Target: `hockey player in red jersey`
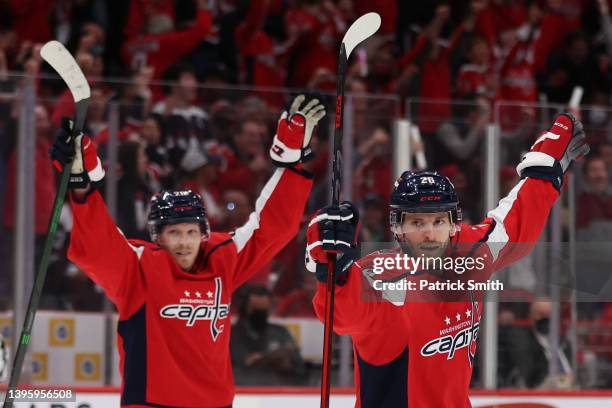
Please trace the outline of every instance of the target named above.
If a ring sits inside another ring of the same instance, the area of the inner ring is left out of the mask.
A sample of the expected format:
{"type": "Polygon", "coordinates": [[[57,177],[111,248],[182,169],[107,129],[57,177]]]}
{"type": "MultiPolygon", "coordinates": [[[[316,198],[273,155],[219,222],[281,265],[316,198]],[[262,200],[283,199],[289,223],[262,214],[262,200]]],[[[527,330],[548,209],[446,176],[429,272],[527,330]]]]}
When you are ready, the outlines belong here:
{"type": "Polygon", "coordinates": [[[468,394],[482,309],[481,294],[475,291],[412,291],[404,289],[384,290],[380,283],[423,280],[427,283],[442,283],[452,276],[458,281],[469,279],[486,280],[492,273],[526,255],[537,240],[546,222],[549,212],[559,195],[565,173],[574,159],[589,152],[582,126],[571,114],[563,114],[556,117],[553,125],[537,139],[516,169],[522,179],[477,226],[462,225],[458,199],[449,180],[436,172],[404,172],[395,184],[390,200],[390,225],[399,248],[377,252],[357,260],[358,210],[349,202],[321,209],[310,222],[307,234],[306,266],[320,281],[313,303],[320,319],[324,318],[328,255],[337,255],[334,330],[339,334],[351,335],[354,347],[356,398],[356,408],[471,407],[468,394]],[[393,269],[380,273],[375,267],[381,265],[380,259],[393,259],[399,254],[436,259],[469,255],[482,257],[485,272],[461,272],[456,268],[449,273],[419,268],[393,269]]]}
{"type": "Polygon", "coordinates": [[[302,162],[311,154],[309,146],[314,127],[325,114],[324,106],[316,100],[299,95],[293,102],[289,111],[282,113],[270,152],[271,158],[278,168],[263,188],[247,223],[232,233],[210,232],[200,196],[188,190],[162,192],[152,199],[149,220],[152,242],[127,240],[110,217],[100,194],[94,187],[105,176],[94,144],[86,135],[78,135],[72,144],[69,128],[60,130],[51,153],[59,168],[74,154],[70,186],[70,199],[74,220],[68,257],[102,288],[119,310],[118,345],[122,378],[121,405],[132,407],[230,407],[235,396],[229,346],[231,294],[282,249],[296,234],[312,184],[309,174],[302,167],[302,162]]]}

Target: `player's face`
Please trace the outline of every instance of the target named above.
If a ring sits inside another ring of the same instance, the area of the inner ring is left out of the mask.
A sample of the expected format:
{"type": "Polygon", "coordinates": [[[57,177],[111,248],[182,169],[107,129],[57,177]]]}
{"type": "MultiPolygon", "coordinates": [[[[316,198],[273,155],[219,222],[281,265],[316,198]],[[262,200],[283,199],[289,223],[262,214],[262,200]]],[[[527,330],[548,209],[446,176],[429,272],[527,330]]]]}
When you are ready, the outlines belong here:
{"type": "Polygon", "coordinates": [[[438,213],[404,213],[402,216],[402,223],[398,230],[394,232],[400,241],[408,244],[414,257],[422,255],[432,257],[437,257],[442,255],[448,244],[450,236],[454,233],[454,228],[451,222],[449,213],[444,212],[438,213]]]}
{"type": "Polygon", "coordinates": [[[181,268],[185,271],[190,271],[194,264],[200,249],[200,244],[202,237],[200,226],[196,223],[181,223],[179,224],[167,225],[163,227],[158,239],[159,245],[168,251],[175,259],[181,268]]]}

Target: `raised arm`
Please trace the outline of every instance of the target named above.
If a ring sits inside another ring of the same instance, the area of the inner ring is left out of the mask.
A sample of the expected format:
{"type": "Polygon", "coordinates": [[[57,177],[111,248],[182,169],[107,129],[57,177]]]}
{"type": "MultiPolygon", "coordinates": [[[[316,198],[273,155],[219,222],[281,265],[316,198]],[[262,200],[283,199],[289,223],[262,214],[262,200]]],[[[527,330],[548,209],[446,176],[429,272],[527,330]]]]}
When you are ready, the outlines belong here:
{"type": "Polygon", "coordinates": [[[68,254],[69,259],[82,269],[90,278],[104,289],[106,294],[117,307],[120,313],[129,315],[136,310],[130,310],[127,304],[140,307],[139,301],[144,289],[144,280],[140,272],[139,261],[145,248],[132,246],[118,229],[108,213],[101,195],[96,191],[95,186],[101,182],[105,172],[97,155],[95,145],[88,136],[81,134],[71,141],[70,122],[64,121],[51,151],[55,167],[62,169],[74,155],[69,185],[73,218],[73,226],[68,254]]]}
{"type": "Polygon", "coordinates": [[[566,113],[557,116],[550,130],[541,134],[517,167],[517,171],[521,178],[520,182],[500,201],[498,206],[489,212],[487,218],[480,224],[471,228],[482,235],[482,241],[487,243],[494,260],[494,271],[502,268],[528,254],[539,237],[546,223],[550,211],[559,195],[562,187],[564,176],[573,161],[589,152],[589,146],[585,142],[585,135],[582,124],[571,114],[566,113]]]}
{"type": "Polygon", "coordinates": [[[255,210],[250,216],[246,224],[236,230],[232,238],[238,253],[238,260],[234,275],[234,288],[246,281],[268,262],[296,235],[312,185],[311,176],[302,169],[302,163],[311,157],[310,142],[314,128],[318,122],[325,114],[324,106],[316,99],[308,99],[303,95],[299,95],[294,100],[289,111],[283,112],[279,121],[277,131],[270,149],[270,155],[273,162],[278,168],[264,187],[256,201],[255,210]]]}

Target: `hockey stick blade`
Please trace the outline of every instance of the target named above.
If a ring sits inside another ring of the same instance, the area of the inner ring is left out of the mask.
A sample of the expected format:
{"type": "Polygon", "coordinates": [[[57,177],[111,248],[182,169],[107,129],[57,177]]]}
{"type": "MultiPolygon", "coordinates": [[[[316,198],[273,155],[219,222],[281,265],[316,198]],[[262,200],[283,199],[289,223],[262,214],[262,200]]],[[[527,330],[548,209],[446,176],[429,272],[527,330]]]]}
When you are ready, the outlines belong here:
{"type": "Polygon", "coordinates": [[[342,42],[345,46],[347,60],[356,46],[363,41],[377,32],[381,24],[381,19],[380,15],[374,12],[370,12],[359,17],[348,29],[343,38],[342,42]]]}
{"type": "Polygon", "coordinates": [[[75,132],[81,131],[83,126],[85,114],[91,93],[89,84],[75,60],[68,50],[59,41],[49,41],[42,47],[40,52],[41,56],[61,77],[68,87],[73,97],[76,106],[75,123],[73,128],[75,132]]]}
{"type": "Polygon", "coordinates": [[[60,75],[72,93],[75,103],[90,97],[90,88],[88,83],[80,68],[71,54],[59,41],[48,41],[41,49],[40,53],[42,58],[53,67],[56,72],[60,75]]]}

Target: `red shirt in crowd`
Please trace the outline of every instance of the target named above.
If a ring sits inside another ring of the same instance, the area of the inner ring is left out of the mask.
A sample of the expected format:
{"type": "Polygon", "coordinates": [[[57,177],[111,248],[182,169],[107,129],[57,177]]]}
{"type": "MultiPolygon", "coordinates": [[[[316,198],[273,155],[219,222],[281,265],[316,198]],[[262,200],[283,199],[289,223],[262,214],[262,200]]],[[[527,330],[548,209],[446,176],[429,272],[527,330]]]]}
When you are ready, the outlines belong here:
{"type": "Polygon", "coordinates": [[[134,38],[124,43],[121,51],[123,59],[128,66],[135,68],[139,66],[154,66],[154,74],[153,79],[160,79],[167,68],[173,65],[195,48],[211,31],[212,23],[212,17],[210,12],[205,10],[199,10],[194,25],[185,29],[159,34],[148,34],[141,37],[134,38]]]}
{"type": "MultiPolygon", "coordinates": [[[[35,233],[38,235],[46,235],[48,228],[48,224],[53,208],[54,201],[56,193],[55,175],[51,159],[49,156],[50,142],[45,138],[38,137],[35,149],[35,202],[34,206],[35,214],[35,233]]],[[[7,173],[7,185],[4,206],[4,226],[12,230],[15,226],[16,214],[15,206],[16,188],[16,150],[9,157],[7,173]]]]}
{"type": "MultiPolygon", "coordinates": [[[[295,58],[293,77],[291,82],[291,86],[305,87],[312,78],[317,69],[324,68],[332,73],[336,73],[337,65],[338,43],[344,33],[344,19],[338,14],[327,14],[325,18],[312,14],[303,8],[298,8],[287,11],[286,16],[287,31],[298,37],[292,51],[295,58]]],[[[331,84],[334,90],[336,84],[331,84]]]]}
{"type": "MultiPolygon", "coordinates": [[[[234,34],[241,57],[241,72],[245,74],[244,82],[257,86],[266,87],[283,87],[285,83],[285,67],[276,55],[278,51],[274,40],[262,29],[268,12],[267,1],[252,1],[247,18],[236,28],[234,34]]],[[[281,93],[264,92],[259,94],[265,101],[274,106],[282,106],[285,102],[281,93]]]]}

